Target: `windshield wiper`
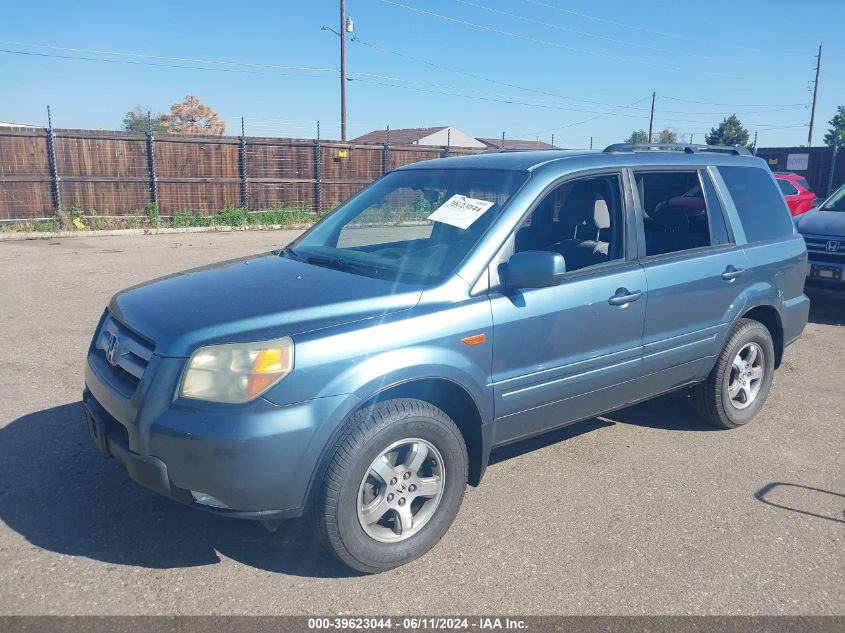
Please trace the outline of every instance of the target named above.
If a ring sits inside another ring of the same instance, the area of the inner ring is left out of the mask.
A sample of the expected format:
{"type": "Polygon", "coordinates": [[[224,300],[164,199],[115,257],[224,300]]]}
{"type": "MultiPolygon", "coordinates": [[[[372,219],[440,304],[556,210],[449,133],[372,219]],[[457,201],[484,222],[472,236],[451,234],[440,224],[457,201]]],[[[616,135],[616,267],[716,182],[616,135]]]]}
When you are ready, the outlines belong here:
{"type": "Polygon", "coordinates": [[[288,245],[279,251],[279,256],[287,257],[298,261],[302,260],[301,256],[295,252],[293,248],[288,245]]]}
{"type": "Polygon", "coordinates": [[[318,265],[340,270],[354,271],[363,272],[379,276],[381,272],[379,268],[370,265],[349,261],[342,258],[338,258],[319,256],[306,256],[305,261],[310,264],[318,265]]]}

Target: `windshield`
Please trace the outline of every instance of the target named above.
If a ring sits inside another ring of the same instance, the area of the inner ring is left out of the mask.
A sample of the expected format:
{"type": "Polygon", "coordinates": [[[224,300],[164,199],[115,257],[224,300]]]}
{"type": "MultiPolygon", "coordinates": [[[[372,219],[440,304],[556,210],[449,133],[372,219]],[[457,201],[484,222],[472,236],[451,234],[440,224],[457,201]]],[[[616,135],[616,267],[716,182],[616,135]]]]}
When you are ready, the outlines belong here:
{"type": "Polygon", "coordinates": [[[828,211],[845,211],[845,185],[842,185],[823,205],[819,206],[821,210],[828,211]]]}
{"type": "Polygon", "coordinates": [[[413,169],[391,172],[346,202],[291,245],[283,254],[315,264],[364,275],[405,282],[425,284],[440,280],[455,270],[528,176],[527,172],[502,170],[464,169],[413,169]]]}

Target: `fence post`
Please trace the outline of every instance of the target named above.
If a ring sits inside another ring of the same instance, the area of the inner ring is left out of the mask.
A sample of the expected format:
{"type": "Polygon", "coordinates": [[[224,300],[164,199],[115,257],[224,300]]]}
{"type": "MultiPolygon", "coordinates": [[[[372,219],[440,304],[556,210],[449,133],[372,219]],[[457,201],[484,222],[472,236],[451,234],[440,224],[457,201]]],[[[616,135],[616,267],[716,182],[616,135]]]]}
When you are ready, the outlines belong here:
{"type": "Polygon", "coordinates": [[[54,207],[55,211],[61,209],[61,196],[57,166],[57,161],[55,145],[55,135],[52,124],[51,109],[49,105],[47,106],[48,120],[47,141],[49,165],[51,180],[51,189],[54,207]]]}
{"type": "Polygon", "coordinates": [[[316,211],[318,215],[322,210],[322,185],[321,162],[321,150],[320,127],[320,122],[317,120],[317,135],[314,144],[315,176],[315,201],[316,211]]]}
{"type": "Polygon", "coordinates": [[[390,129],[388,124],[386,129],[386,133],[385,142],[383,145],[382,154],[382,175],[386,174],[389,168],[389,137],[390,129]]]}
{"type": "Polygon", "coordinates": [[[244,127],[244,118],[241,116],[241,134],[239,138],[239,161],[240,183],[240,206],[247,211],[249,207],[249,195],[247,174],[246,165],[246,147],[244,127]]]}
{"type": "Polygon", "coordinates": [[[833,184],[835,172],[836,163],[839,146],[834,143],[832,147],[832,151],[831,162],[829,173],[827,188],[827,196],[831,195],[833,191],[833,184]]]}
{"type": "Polygon", "coordinates": [[[146,134],[146,145],[148,165],[148,169],[150,193],[150,203],[158,205],[157,175],[156,168],[154,146],[154,138],[152,130],[151,119],[148,112],[148,130],[146,134]]]}

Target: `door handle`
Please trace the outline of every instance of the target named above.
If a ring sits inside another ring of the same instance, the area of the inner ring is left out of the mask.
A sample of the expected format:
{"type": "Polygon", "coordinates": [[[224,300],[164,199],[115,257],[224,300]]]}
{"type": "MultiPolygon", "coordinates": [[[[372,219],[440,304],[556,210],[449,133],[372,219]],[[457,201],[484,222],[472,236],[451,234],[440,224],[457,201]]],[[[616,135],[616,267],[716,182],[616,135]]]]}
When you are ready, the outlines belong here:
{"type": "Polygon", "coordinates": [[[728,281],[732,281],[740,277],[745,273],[745,269],[739,268],[741,269],[736,268],[732,265],[728,265],[726,269],[721,275],[721,279],[728,281]]]}
{"type": "Polygon", "coordinates": [[[642,291],[637,290],[632,292],[625,288],[619,288],[616,292],[608,301],[610,305],[617,306],[622,306],[637,300],[642,296],[642,291]]]}

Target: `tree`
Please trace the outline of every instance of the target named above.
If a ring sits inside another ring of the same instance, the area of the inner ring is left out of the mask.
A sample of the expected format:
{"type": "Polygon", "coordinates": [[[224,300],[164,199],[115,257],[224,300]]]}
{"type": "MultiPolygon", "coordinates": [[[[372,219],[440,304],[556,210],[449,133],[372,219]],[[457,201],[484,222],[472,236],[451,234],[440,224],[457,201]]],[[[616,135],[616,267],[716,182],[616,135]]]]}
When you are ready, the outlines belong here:
{"type": "Polygon", "coordinates": [[[641,129],[635,131],[624,141],[625,143],[644,144],[649,142],[648,133],[641,129]]]}
{"type": "Polygon", "coordinates": [[[678,135],[677,131],[667,127],[660,131],[657,138],[656,142],[660,143],[673,144],[678,143],[678,135]]]}
{"type": "Polygon", "coordinates": [[[195,96],[190,94],[185,97],[184,101],[175,103],[170,107],[170,113],[162,115],[163,131],[171,133],[216,136],[224,134],[225,130],[225,125],[221,118],[208,106],[204,104],[195,96]]]}
{"type": "Polygon", "coordinates": [[[153,132],[160,132],[163,130],[162,113],[151,114],[149,109],[136,105],[133,109],[127,112],[123,120],[123,126],[125,131],[146,132],[151,128],[153,132]]]}
{"type": "Polygon", "coordinates": [[[704,137],[708,145],[715,145],[738,146],[743,147],[748,145],[749,138],[749,134],[748,130],[744,128],[736,115],[733,114],[728,117],[724,118],[717,128],[711,128],[711,132],[704,137]]]}
{"type": "Polygon", "coordinates": [[[845,106],[837,106],[837,114],[828,122],[831,126],[824,138],[825,144],[829,146],[845,146],[845,106]]]}

